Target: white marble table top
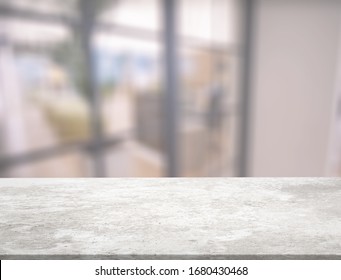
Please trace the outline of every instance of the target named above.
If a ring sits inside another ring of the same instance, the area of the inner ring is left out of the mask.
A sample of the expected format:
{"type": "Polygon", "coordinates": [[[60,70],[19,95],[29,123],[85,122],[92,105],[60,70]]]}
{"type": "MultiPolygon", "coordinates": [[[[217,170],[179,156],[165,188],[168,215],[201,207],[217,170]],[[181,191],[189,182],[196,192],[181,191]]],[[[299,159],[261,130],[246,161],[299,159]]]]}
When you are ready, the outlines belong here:
{"type": "Polygon", "coordinates": [[[341,258],[341,179],[333,178],[207,178],[145,179],[141,178],[121,179],[83,179],[0,179],[0,255],[2,259],[41,256],[47,257],[52,256],[96,256],[117,258],[147,256],[207,257],[212,256],[267,256],[271,255],[306,256],[330,256],[341,258]]]}

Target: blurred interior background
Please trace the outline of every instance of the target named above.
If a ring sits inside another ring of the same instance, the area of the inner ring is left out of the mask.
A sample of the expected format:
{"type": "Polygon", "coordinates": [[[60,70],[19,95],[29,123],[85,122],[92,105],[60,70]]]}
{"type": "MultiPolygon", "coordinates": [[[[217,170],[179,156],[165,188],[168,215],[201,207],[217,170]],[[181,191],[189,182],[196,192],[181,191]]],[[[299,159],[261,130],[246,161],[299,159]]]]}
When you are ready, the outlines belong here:
{"type": "Polygon", "coordinates": [[[336,0],[55,0],[0,0],[0,177],[71,177],[248,176],[341,176],[341,1],[336,0]]]}

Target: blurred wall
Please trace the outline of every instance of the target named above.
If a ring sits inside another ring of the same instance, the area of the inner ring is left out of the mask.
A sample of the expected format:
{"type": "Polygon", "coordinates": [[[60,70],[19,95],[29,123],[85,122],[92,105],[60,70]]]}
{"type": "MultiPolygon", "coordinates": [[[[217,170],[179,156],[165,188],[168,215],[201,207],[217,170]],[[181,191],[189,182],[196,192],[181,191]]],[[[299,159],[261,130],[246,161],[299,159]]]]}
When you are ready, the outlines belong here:
{"type": "Polygon", "coordinates": [[[252,138],[250,142],[252,152],[249,167],[251,176],[321,176],[325,175],[331,121],[333,96],[336,76],[341,8],[341,1],[335,0],[258,0],[255,13],[255,29],[254,46],[253,77],[251,85],[252,91],[252,138]]]}

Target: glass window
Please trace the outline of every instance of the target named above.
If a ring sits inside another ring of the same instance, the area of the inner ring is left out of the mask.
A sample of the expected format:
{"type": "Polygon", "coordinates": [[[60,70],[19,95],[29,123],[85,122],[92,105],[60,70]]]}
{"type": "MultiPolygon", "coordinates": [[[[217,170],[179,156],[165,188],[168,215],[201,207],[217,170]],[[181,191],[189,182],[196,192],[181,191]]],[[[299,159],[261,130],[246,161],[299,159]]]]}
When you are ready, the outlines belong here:
{"type": "MultiPolygon", "coordinates": [[[[100,0],[93,4],[95,19],[89,41],[82,40],[79,27],[84,27],[90,18],[81,17],[79,0],[13,0],[0,0],[1,7],[8,7],[0,15],[0,151],[0,168],[11,176],[67,176],[92,176],[97,154],[101,154],[106,176],[118,177],[127,176],[164,176],[167,163],[165,141],[162,133],[167,130],[164,111],[165,73],[162,0],[100,0]],[[94,124],[103,128],[95,139],[92,128],[94,124]],[[73,145],[69,155],[64,156],[63,146],[73,145]],[[42,150],[44,156],[29,160],[36,152],[38,156],[42,150]],[[15,158],[25,158],[25,164],[20,164],[15,158]],[[99,111],[94,104],[99,99],[99,111]],[[87,42],[92,50],[87,52],[87,42]],[[98,124],[96,114],[100,119],[98,124]]],[[[176,20],[178,41],[176,47],[179,57],[178,75],[180,79],[179,95],[180,99],[179,110],[180,115],[179,150],[181,165],[181,176],[208,176],[233,175],[235,131],[237,116],[236,78],[238,59],[236,52],[236,0],[180,0],[176,20]]]]}

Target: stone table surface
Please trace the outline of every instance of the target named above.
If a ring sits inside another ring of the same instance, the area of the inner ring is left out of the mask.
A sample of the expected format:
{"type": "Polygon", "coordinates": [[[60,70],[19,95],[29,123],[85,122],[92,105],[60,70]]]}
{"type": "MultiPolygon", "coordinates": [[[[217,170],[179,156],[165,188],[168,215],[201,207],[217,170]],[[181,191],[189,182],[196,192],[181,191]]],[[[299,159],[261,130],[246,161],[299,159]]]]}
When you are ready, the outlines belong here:
{"type": "Polygon", "coordinates": [[[83,179],[0,179],[0,256],[4,259],[15,256],[56,255],[100,255],[105,256],[150,255],[189,255],[200,256],[229,255],[332,255],[341,256],[341,179],[331,178],[182,178],[145,179],[141,178],[117,179],[83,179]]]}

